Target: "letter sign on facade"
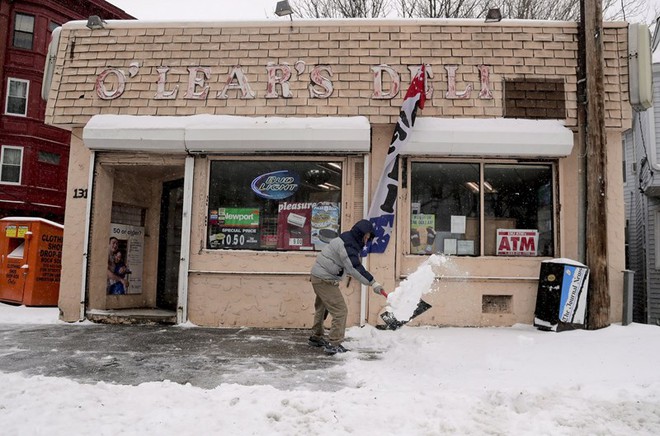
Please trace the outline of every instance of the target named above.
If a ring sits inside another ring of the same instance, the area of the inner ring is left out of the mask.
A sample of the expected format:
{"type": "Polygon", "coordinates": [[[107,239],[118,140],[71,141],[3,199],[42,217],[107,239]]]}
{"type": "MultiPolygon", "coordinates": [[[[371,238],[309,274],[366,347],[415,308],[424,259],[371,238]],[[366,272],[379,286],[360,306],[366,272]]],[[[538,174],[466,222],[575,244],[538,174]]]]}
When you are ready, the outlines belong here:
{"type": "Polygon", "coordinates": [[[103,100],[111,100],[117,98],[123,94],[125,87],[126,79],[125,75],[121,70],[113,68],[109,68],[100,73],[97,79],[95,89],[96,87],[96,92],[99,98],[103,100]],[[115,76],[118,84],[114,90],[108,89],[105,83],[106,79],[113,74],[115,76]]]}
{"type": "MultiPolygon", "coordinates": [[[[287,63],[276,64],[270,61],[266,66],[267,76],[265,99],[287,98],[294,98],[290,83],[294,71],[300,76],[305,72],[306,66],[305,61],[297,60],[293,68],[287,63]],[[281,89],[281,94],[277,89],[278,84],[281,89]]],[[[399,93],[401,83],[400,76],[394,68],[385,64],[371,67],[373,74],[373,92],[371,98],[379,100],[390,100],[395,98],[399,93]]],[[[103,100],[111,100],[121,97],[125,90],[127,79],[123,71],[116,68],[107,68],[98,75],[95,87],[98,97],[103,100]]],[[[188,82],[183,98],[190,100],[206,100],[211,89],[213,73],[210,67],[193,66],[188,68],[188,82]]],[[[309,75],[310,81],[308,88],[310,98],[326,99],[330,97],[334,91],[332,67],[328,65],[315,65],[309,75]]],[[[228,90],[237,90],[239,99],[254,99],[255,95],[241,66],[236,64],[229,72],[223,88],[216,93],[215,99],[229,99],[228,90]]],[[[460,65],[444,65],[447,75],[447,91],[445,95],[446,99],[469,99],[474,88],[472,84],[467,84],[462,92],[457,92],[457,71],[460,65]]],[[[153,98],[157,100],[175,100],[178,95],[179,85],[175,85],[167,91],[167,75],[171,68],[164,66],[156,67],[157,74],[157,91],[153,98]]],[[[490,66],[481,64],[477,68],[480,79],[479,99],[493,99],[490,81],[490,66]]],[[[425,65],[427,78],[425,91],[426,99],[432,99],[434,92],[432,81],[434,76],[431,65],[425,65]]],[[[139,63],[134,60],[129,67],[129,78],[137,77],[139,63]]],[[[419,65],[407,65],[412,78],[419,69],[419,65]]]]}
{"type": "Polygon", "coordinates": [[[331,67],[326,65],[317,65],[312,70],[310,74],[310,80],[311,82],[309,86],[310,98],[328,98],[333,92],[334,88],[331,80],[321,74],[324,70],[331,78],[333,75],[331,67]],[[321,87],[323,91],[317,89],[317,87],[321,87]]]}
{"type": "Polygon", "coordinates": [[[158,76],[157,87],[157,92],[154,99],[159,100],[172,100],[176,98],[179,89],[179,85],[176,85],[172,91],[165,91],[166,77],[167,72],[169,71],[169,67],[157,67],[158,76]]]}
{"type": "Polygon", "coordinates": [[[270,99],[280,97],[276,90],[277,83],[281,86],[283,98],[292,98],[293,96],[290,90],[289,83],[292,73],[290,66],[285,63],[278,65],[269,62],[266,67],[268,74],[268,79],[265,98],[270,99]],[[282,75],[276,75],[279,70],[282,75]]]}
{"type": "Polygon", "coordinates": [[[374,79],[374,89],[372,98],[377,99],[392,99],[398,95],[400,84],[400,78],[397,72],[392,67],[382,64],[372,68],[374,79]],[[391,78],[389,92],[383,92],[383,78],[382,73],[384,72],[391,78]]]}
{"type": "Polygon", "coordinates": [[[255,93],[251,89],[243,71],[240,66],[234,66],[230,72],[227,78],[225,86],[222,90],[218,92],[216,98],[221,99],[228,99],[227,91],[231,89],[236,89],[241,91],[241,99],[255,99],[255,93]]]}
{"type": "Polygon", "coordinates": [[[185,99],[200,100],[206,100],[210,88],[207,84],[205,87],[205,80],[210,79],[210,69],[205,67],[188,67],[189,75],[187,92],[183,95],[185,99]],[[202,89],[199,91],[195,91],[198,87],[202,89]],[[203,73],[200,77],[199,73],[203,73]]]}
{"type": "Polygon", "coordinates": [[[473,88],[471,84],[468,84],[463,92],[457,93],[456,88],[456,70],[458,69],[458,65],[446,65],[445,68],[448,74],[448,90],[446,94],[446,99],[469,99],[471,92],[473,88]]]}

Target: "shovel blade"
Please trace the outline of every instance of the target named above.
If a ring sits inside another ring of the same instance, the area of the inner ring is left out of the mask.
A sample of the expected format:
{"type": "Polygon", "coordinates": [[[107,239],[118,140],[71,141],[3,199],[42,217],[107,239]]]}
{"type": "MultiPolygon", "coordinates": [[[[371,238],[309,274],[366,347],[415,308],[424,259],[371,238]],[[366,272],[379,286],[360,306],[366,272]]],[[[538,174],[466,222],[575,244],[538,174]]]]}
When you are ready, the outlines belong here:
{"type": "Polygon", "coordinates": [[[405,321],[397,320],[393,313],[389,312],[385,312],[380,315],[382,320],[386,323],[383,329],[395,330],[406,324],[407,322],[411,320],[430,309],[432,306],[426,302],[422,300],[420,300],[410,319],[405,321]]]}

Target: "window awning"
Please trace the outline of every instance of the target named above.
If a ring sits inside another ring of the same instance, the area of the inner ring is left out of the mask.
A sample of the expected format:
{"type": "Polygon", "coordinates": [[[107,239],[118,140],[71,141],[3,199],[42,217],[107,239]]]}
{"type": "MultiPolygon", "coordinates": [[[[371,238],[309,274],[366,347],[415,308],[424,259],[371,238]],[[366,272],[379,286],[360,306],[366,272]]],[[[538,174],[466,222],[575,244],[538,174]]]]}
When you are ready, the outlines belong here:
{"type": "Polygon", "coordinates": [[[198,115],[181,117],[164,116],[97,115],[92,117],[83,130],[83,141],[88,148],[94,150],[110,150],[176,153],[211,153],[216,152],[243,153],[266,152],[321,152],[326,153],[349,152],[370,152],[370,124],[366,117],[285,118],[275,117],[250,117],[211,115],[198,115]]]}
{"type": "Polygon", "coordinates": [[[418,117],[412,131],[410,140],[402,150],[402,154],[411,155],[473,156],[504,157],[564,157],[571,154],[574,139],[573,132],[557,120],[539,120],[498,118],[484,119],[454,119],[418,117]]]}

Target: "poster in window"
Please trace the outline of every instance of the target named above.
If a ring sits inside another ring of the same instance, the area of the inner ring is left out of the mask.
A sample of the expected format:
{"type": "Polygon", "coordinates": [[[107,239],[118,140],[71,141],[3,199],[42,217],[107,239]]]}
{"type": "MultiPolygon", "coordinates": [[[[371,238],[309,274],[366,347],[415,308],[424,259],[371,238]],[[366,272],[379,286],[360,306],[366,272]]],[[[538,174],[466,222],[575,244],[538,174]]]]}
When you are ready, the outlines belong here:
{"type": "Polygon", "coordinates": [[[313,203],[296,203],[284,202],[279,204],[278,211],[278,222],[277,231],[278,235],[277,242],[277,248],[283,250],[309,250],[314,249],[311,240],[311,220],[313,203]]]}
{"type": "Polygon", "coordinates": [[[433,252],[433,247],[436,236],[435,225],[435,214],[415,214],[411,216],[411,253],[416,254],[429,254],[433,252]]]}
{"type": "Polygon", "coordinates": [[[258,208],[219,208],[216,215],[215,210],[211,211],[209,222],[215,222],[209,235],[209,244],[211,248],[230,248],[245,249],[258,248],[260,239],[259,232],[259,224],[260,212],[258,208]]]}
{"type": "Polygon", "coordinates": [[[339,236],[339,204],[334,202],[322,202],[313,204],[311,215],[311,233],[312,243],[315,250],[319,250],[333,239],[339,236]]]}
{"type": "Polygon", "coordinates": [[[497,256],[537,256],[538,238],[539,235],[538,230],[518,229],[497,229],[497,256]]]}
{"type": "Polygon", "coordinates": [[[123,224],[111,223],[111,227],[108,251],[108,267],[107,294],[116,295],[138,294],[142,293],[143,260],[144,252],[144,238],[145,232],[144,227],[123,224]]]}

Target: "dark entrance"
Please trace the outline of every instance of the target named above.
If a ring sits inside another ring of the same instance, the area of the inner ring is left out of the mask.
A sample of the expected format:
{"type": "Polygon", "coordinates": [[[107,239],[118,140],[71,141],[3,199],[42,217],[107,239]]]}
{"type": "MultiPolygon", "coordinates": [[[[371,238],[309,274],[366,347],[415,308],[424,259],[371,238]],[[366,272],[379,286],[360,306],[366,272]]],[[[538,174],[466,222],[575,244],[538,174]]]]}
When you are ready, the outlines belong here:
{"type": "Polygon", "coordinates": [[[159,238],[158,274],[156,304],[158,308],[176,311],[178,299],[178,288],[179,266],[181,243],[184,178],[163,183],[163,190],[161,200],[161,208],[159,238]]]}

